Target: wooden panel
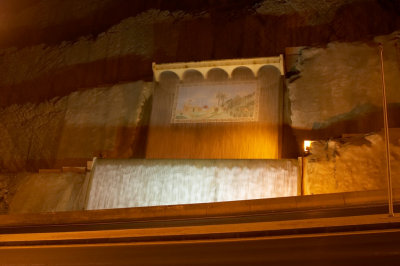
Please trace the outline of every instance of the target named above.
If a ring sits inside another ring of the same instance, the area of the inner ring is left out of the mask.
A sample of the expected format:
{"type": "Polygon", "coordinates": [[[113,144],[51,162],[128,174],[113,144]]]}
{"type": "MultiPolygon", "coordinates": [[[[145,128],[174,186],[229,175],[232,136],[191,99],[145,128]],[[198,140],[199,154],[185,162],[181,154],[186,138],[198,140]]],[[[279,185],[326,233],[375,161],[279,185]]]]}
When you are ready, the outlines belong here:
{"type": "Polygon", "coordinates": [[[223,122],[201,123],[188,123],[172,124],[171,120],[173,104],[177,86],[181,82],[192,83],[207,82],[198,77],[188,78],[183,81],[179,81],[178,77],[172,73],[162,76],[156,86],[154,93],[152,112],[147,147],[146,158],[180,158],[213,159],[274,159],[280,157],[280,136],[282,101],[282,83],[279,72],[275,67],[267,66],[260,69],[257,80],[244,72],[235,74],[232,79],[240,81],[247,80],[255,80],[260,88],[259,117],[257,122],[223,122]]]}

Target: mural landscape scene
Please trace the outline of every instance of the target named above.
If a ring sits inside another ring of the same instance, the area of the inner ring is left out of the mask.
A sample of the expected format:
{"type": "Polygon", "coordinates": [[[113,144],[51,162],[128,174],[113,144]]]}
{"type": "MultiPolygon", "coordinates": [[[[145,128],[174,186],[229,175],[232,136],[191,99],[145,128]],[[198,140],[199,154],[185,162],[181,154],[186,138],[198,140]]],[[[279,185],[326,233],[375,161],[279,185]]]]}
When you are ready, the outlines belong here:
{"type": "Polygon", "coordinates": [[[258,118],[258,109],[259,91],[255,82],[241,83],[228,83],[199,84],[181,84],[177,89],[172,117],[172,123],[228,122],[233,122],[256,121],[258,118]]]}

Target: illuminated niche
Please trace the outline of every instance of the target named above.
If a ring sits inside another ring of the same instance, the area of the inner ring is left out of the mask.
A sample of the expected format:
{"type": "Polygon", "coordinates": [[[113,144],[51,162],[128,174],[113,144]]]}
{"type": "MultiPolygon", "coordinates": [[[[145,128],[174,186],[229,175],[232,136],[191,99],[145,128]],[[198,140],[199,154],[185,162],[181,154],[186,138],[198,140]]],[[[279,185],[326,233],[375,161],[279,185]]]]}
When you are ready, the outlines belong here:
{"type": "Polygon", "coordinates": [[[149,131],[146,158],[172,158],[207,159],[275,159],[280,157],[280,131],[282,116],[282,80],[280,76],[284,75],[283,55],[275,57],[223,60],[180,63],[157,64],[153,62],[153,69],[155,84],[154,96],[149,131]]]}

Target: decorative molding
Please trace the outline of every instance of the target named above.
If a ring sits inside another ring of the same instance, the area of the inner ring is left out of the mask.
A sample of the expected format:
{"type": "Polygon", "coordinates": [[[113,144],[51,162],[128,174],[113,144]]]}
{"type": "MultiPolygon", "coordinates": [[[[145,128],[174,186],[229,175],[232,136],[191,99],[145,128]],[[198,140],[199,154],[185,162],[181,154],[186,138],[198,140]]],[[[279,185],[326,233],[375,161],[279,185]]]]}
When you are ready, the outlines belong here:
{"type": "Polygon", "coordinates": [[[218,68],[224,70],[228,75],[231,79],[233,71],[237,68],[241,67],[245,67],[249,69],[253,72],[254,76],[257,77],[259,69],[265,66],[271,66],[275,67],[279,70],[281,75],[284,75],[284,61],[282,53],[281,55],[274,57],[253,58],[243,59],[215,60],[209,61],[189,62],[158,64],[157,65],[154,61],[152,65],[154,75],[154,79],[158,82],[160,78],[160,75],[164,72],[173,72],[178,76],[180,80],[183,80],[184,73],[189,70],[195,70],[200,72],[206,80],[209,71],[213,69],[218,68]]]}

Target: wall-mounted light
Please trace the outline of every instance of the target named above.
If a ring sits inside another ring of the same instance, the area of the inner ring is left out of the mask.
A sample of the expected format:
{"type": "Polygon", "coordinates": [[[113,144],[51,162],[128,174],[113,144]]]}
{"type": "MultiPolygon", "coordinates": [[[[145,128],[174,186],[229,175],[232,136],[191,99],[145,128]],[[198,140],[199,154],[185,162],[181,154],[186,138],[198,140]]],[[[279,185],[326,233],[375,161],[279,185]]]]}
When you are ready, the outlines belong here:
{"type": "Polygon", "coordinates": [[[304,140],[303,145],[303,153],[300,158],[301,160],[301,173],[300,190],[300,195],[304,195],[304,175],[305,161],[305,157],[309,154],[311,149],[311,144],[315,141],[308,140],[304,140]]]}
{"type": "Polygon", "coordinates": [[[304,144],[303,146],[305,155],[306,154],[308,154],[311,148],[311,145],[313,141],[309,140],[304,140],[304,144]]]}

